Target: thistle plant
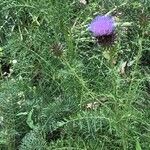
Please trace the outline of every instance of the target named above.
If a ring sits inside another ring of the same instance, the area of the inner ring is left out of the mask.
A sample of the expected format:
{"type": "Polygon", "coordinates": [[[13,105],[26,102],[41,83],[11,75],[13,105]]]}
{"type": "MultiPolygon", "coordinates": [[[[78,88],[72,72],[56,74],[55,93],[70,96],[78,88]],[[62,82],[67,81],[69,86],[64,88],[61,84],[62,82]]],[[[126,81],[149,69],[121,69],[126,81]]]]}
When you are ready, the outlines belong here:
{"type": "Polygon", "coordinates": [[[90,24],[89,23],[88,29],[96,39],[99,44],[103,46],[107,46],[106,51],[104,51],[104,56],[109,60],[111,65],[113,65],[114,62],[115,64],[117,52],[115,47],[114,44],[116,37],[117,33],[116,32],[116,28],[119,26],[124,27],[129,26],[132,24],[128,22],[123,23],[119,23],[115,21],[115,18],[109,15],[99,15],[95,17],[90,24]],[[108,47],[109,45],[109,49],[108,47]]]}
{"type": "Polygon", "coordinates": [[[126,150],[131,149],[142,150],[149,150],[150,132],[150,126],[149,77],[150,72],[149,65],[149,45],[150,41],[148,35],[150,27],[148,17],[150,4],[148,1],[126,0],[124,4],[121,0],[109,0],[105,1],[93,0],[94,1],[68,0],[63,1],[57,0],[30,0],[26,1],[20,0],[0,0],[0,149],[5,150],[55,150],[59,149],[70,150],[126,150]],[[93,16],[96,16],[93,20],[93,16]]]}

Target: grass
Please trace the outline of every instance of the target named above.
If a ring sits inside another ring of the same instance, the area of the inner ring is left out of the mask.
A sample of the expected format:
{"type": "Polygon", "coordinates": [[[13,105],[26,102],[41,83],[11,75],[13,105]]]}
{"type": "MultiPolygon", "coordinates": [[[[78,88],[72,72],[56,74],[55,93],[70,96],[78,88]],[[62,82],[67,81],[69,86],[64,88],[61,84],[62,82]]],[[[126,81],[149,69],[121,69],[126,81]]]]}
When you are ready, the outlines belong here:
{"type": "Polygon", "coordinates": [[[117,0],[108,0],[106,1],[92,0],[85,5],[76,0],[54,1],[56,0],[40,0],[36,1],[32,0],[0,0],[0,102],[0,149],[5,150],[34,150],[32,149],[41,150],[64,150],[133,150],[150,150],[150,108],[149,76],[150,70],[149,60],[150,52],[150,44],[149,31],[150,30],[149,13],[150,5],[148,1],[139,1],[133,0],[129,1],[117,0]],[[99,45],[87,30],[87,26],[95,15],[111,13],[116,18],[117,22],[124,23],[132,23],[127,27],[119,26],[116,30],[116,36],[115,43],[110,47],[99,45]]]}

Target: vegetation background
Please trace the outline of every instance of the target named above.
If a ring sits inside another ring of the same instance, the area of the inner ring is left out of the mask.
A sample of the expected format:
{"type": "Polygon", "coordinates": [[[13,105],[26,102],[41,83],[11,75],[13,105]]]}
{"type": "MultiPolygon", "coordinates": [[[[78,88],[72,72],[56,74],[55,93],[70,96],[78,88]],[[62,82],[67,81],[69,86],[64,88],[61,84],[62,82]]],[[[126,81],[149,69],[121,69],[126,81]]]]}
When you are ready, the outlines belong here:
{"type": "Polygon", "coordinates": [[[90,0],[85,4],[77,0],[0,0],[0,150],[7,150],[70,150],[150,150],[150,45],[150,2],[147,0],[106,0],[90,0]],[[121,26],[116,29],[116,39],[112,46],[107,47],[97,43],[96,41],[87,30],[87,26],[96,15],[103,15],[110,12],[119,23],[129,22],[132,26],[125,27],[121,26]]]}

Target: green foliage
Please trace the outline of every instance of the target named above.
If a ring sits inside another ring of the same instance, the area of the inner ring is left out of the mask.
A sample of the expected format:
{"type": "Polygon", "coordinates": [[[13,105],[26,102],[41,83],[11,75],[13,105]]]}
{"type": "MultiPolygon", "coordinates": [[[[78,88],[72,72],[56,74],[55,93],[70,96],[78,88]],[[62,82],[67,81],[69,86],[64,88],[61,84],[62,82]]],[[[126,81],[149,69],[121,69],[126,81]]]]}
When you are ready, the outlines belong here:
{"type": "Polygon", "coordinates": [[[43,136],[36,131],[29,131],[31,132],[27,133],[27,135],[24,135],[26,136],[22,139],[22,143],[19,149],[20,150],[34,150],[32,149],[41,150],[46,150],[46,141],[41,137],[43,136]]]}
{"type": "Polygon", "coordinates": [[[129,1],[117,0],[109,0],[105,1],[93,0],[89,1],[89,4],[83,5],[79,1],[71,0],[60,1],[54,0],[0,0],[0,149],[5,150],[35,150],[48,150],[52,149],[77,150],[126,150],[131,149],[142,150],[150,150],[150,118],[150,94],[149,90],[150,84],[149,51],[150,44],[149,33],[150,25],[148,16],[150,5],[148,1],[139,1],[133,0],[129,1]],[[116,36],[115,43],[110,47],[105,47],[97,43],[87,30],[87,26],[95,15],[109,13],[115,16],[117,21],[131,23],[131,26],[126,27],[120,26],[116,29],[116,36]]]}

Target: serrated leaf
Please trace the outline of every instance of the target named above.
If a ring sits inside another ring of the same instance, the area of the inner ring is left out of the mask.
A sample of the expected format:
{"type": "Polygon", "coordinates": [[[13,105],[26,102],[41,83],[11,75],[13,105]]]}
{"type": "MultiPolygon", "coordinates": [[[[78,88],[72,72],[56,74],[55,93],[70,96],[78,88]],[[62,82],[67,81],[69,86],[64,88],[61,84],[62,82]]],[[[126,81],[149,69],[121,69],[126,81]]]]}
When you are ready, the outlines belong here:
{"type": "Polygon", "coordinates": [[[46,150],[46,142],[44,138],[43,138],[41,133],[37,130],[38,131],[32,130],[30,132],[26,134],[22,140],[22,142],[19,148],[19,150],[46,150]]]}

